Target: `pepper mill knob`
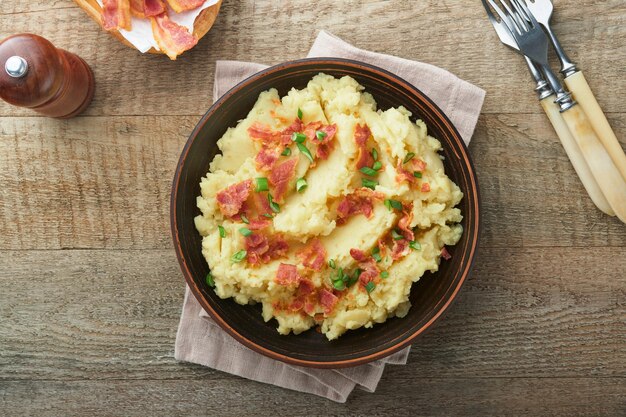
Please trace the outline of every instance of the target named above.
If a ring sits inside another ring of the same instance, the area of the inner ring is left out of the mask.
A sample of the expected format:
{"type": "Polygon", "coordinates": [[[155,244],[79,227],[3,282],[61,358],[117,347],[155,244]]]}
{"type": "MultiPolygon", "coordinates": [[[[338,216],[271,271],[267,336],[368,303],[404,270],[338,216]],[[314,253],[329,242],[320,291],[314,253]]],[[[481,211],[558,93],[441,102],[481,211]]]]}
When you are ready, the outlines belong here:
{"type": "Polygon", "coordinates": [[[11,36],[0,42],[0,65],[4,66],[4,71],[0,70],[0,98],[11,104],[32,109],[47,116],[59,118],[67,118],[75,116],[82,112],[91,102],[95,88],[95,82],[93,74],[89,67],[81,58],[76,55],[56,47],[44,38],[33,34],[20,34],[11,36]]]}

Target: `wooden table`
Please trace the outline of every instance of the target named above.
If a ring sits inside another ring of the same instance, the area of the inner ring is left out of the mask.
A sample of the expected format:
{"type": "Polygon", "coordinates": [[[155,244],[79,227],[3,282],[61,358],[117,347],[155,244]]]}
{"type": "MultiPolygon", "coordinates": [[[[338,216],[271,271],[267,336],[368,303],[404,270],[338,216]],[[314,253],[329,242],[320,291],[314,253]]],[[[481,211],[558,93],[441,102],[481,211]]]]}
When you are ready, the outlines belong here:
{"type": "MultiPolygon", "coordinates": [[[[479,1],[274,1],[226,0],[215,27],[194,50],[173,63],[161,56],[143,56],[104,33],[69,0],[39,2],[3,0],[0,4],[0,37],[19,32],[34,32],[83,57],[94,69],[98,87],[93,104],[83,116],[67,121],[51,120],[0,102],[0,414],[45,416],[96,415],[150,416],[155,415],[275,416],[352,415],[624,415],[626,411],[626,225],[597,211],[587,196],[537,101],[523,61],[499,44],[479,1]],[[480,180],[485,224],[476,268],[449,314],[413,346],[407,367],[388,367],[376,393],[355,392],[344,405],[174,361],[173,351],[184,286],[169,236],[169,193],[175,163],[191,129],[211,103],[214,64],[217,59],[248,60],[271,64],[304,56],[322,27],[361,47],[438,65],[487,90],[487,98],[470,148],[480,180]]],[[[557,2],[556,28],[572,57],[580,64],[623,145],[626,132],[626,3],[622,0],[557,2]]]]}

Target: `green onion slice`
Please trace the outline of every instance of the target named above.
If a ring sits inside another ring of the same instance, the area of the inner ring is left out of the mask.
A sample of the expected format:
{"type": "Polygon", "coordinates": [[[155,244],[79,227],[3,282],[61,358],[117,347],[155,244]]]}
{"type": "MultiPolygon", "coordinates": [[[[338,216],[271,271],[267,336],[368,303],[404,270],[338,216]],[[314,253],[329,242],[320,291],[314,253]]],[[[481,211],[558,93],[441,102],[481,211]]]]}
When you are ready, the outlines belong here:
{"type": "Polygon", "coordinates": [[[265,213],[261,215],[264,216],[264,217],[272,219],[274,216],[272,214],[268,213],[265,213]]]}
{"type": "Polygon", "coordinates": [[[415,153],[411,152],[408,152],[403,161],[403,164],[405,164],[411,160],[415,157],[415,153]]]}
{"type": "Polygon", "coordinates": [[[307,181],[303,178],[299,178],[296,182],[296,189],[298,193],[300,193],[304,191],[307,187],[308,186],[307,181]]]}
{"type": "Polygon", "coordinates": [[[382,258],[380,254],[380,248],[378,247],[376,247],[372,250],[371,255],[374,259],[375,259],[377,263],[382,261],[382,258]]]}
{"type": "Polygon", "coordinates": [[[330,259],[328,262],[328,264],[330,268],[334,269],[336,268],[336,264],[334,259],[330,259]]]}
{"type": "Polygon", "coordinates": [[[393,229],[391,233],[394,240],[399,240],[404,239],[404,236],[400,234],[394,229],[393,229]]]}
{"type": "Polygon", "coordinates": [[[300,152],[306,156],[310,161],[312,163],[314,162],[313,157],[309,150],[305,145],[301,143],[297,143],[297,146],[300,152]]]}
{"type": "Polygon", "coordinates": [[[334,288],[340,291],[343,291],[346,287],[346,285],[344,281],[340,279],[337,279],[332,282],[334,288]]]}
{"type": "Polygon", "coordinates": [[[421,248],[421,246],[419,242],[415,241],[411,241],[410,243],[409,241],[409,247],[412,249],[416,250],[420,250],[421,248]]]}
{"type": "Polygon", "coordinates": [[[220,237],[225,238],[226,236],[226,231],[224,227],[220,225],[221,226],[218,226],[219,233],[220,237]]]}
{"type": "Polygon", "coordinates": [[[316,138],[320,141],[325,140],[323,139],[327,137],[327,133],[318,130],[317,132],[316,130],[316,138]]]}
{"type": "Polygon", "coordinates": [[[422,178],[422,172],[415,171],[413,174],[414,177],[418,178],[422,178]]]}
{"type": "Polygon", "coordinates": [[[379,171],[382,167],[382,163],[380,161],[376,161],[376,163],[375,161],[372,167],[375,171],[379,171]]]}
{"type": "Polygon", "coordinates": [[[252,233],[253,232],[249,229],[244,227],[242,228],[240,228],[239,231],[242,235],[246,237],[251,235],[252,233]]]}
{"type": "Polygon", "coordinates": [[[372,148],[371,153],[372,156],[375,162],[376,161],[378,160],[378,153],[376,149],[374,148],[372,148]]]}
{"type": "Polygon", "coordinates": [[[306,139],[306,135],[302,134],[304,133],[294,132],[292,135],[291,140],[299,144],[304,142],[306,139]]]}
{"type": "Polygon", "coordinates": [[[370,293],[376,288],[376,285],[372,280],[365,285],[365,288],[369,294],[370,293]]]}
{"type": "Polygon", "coordinates": [[[297,114],[298,119],[302,120],[303,116],[302,110],[299,108],[298,107],[297,114]]]}
{"type": "Polygon", "coordinates": [[[256,192],[269,191],[269,187],[268,180],[266,177],[260,177],[255,179],[256,183],[256,192]]]}
{"type": "Polygon", "coordinates": [[[387,199],[389,200],[385,200],[385,206],[389,208],[393,208],[397,210],[402,210],[403,208],[402,203],[399,201],[391,199],[387,199]]]}
{"type": "Polygon", "coordinates": [[[274,203],[273,196],[270,194],[268,194],[268,201],[271,209],[276,213],[280,213],[280,207],[275,201],[274,203]]]}
{"type": "Polygon", "coordinates": [[[380,273],[380,277],[384,279],[388,278],[389,276],[389,272],[387,271],[383,271],[380,273]]]}
{"type": "Polygon", "coordinates": [[[232,255],[231,260],[232,262],[237,263],[241,262],[242,261],[246,258],[247,254],[247,251],[245,250],[241,250],[232,255]]]}
{"type": "Polygon", "coordinates": [[[248,224],[249,224],[249,220],[245,214],[243,213],[239,215],[241,216],[240,217],[243,223],[248,224]]]}
{"type": "Polygon", "coordinates": [[[348,287],[352,287],[358,280],[360,276],[363,271],[359,268],[357,268],[354,272],[354,274],[350,277],[348,277],[346,284],[348,287]]]}
{"type": "Polygon", "coordinates": [[[206,282],[209,287],[214,288],[215,286],[214,278],[210,272],[209,272],[206,277],[206,282]]]}
{"type": "Polygon", "coordinates": [[[364,167],[360,168],[360,171],[366,175],[370,176],[374,176],[377,175],[377,171],[372,168],[368,167],[364,167]]]}
{"type": "Polygon", "coordinates": [[[387,199],[385,201],[384,199],[384,204],[386,208],[390,211],[392,210],[391,204],[391,200],[387,199]]]}
{"type": "Polygon", "coordinates": [[[368,179],[366,178],[362,178],[362,186],[374,190],[378,183],[377,181],[368,179]]]}
{"type": "Polygon", "coordinates": [[[290,156],[291,154],[291,149],[288,147],[286,147],[281,154],[283,156],[290,156]]]}

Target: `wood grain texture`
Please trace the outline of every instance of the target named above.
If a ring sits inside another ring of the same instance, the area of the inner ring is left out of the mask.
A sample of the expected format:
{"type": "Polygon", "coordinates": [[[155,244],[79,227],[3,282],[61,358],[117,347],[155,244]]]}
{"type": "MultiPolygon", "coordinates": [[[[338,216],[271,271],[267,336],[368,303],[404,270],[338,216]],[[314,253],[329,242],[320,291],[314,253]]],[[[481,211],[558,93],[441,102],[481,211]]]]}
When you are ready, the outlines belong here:
{"type": "MultiPolygon", "coordinates": [[[[622,416],[626,408],[626,227],[594,209],[535,98],[527,71],[521,60],[498,43],[479,2],[439,0],[409,1],[226,1],[212,30],[192,52],[173,62],[162,56],[143,56],[112,39],[69,0],[38,2],[2,0],[0,4],[0,38],[18,32],[34,32],[83,57],[95,70],[97,89],[94,101],[84,116],[68,121],[46,119],[29,111],[0,104],[0,414],[13,416],[104,415],[209,415],[344,416],[433,415],[622,416]],[[249,60],[271,64],[305,56],[319,29],[325,29],[361,47],[439,65],[487,90],[486,102],[470,148],[480,180],[485,224],[476,269],[445,318],[414,344],[407,367],[388,367],[375,394],[355,392],[345,406],[173,360],[173,345],[185,286],[169,240],[169,193],[174,168],[186,138],[211,103],[215,59],[249,60]]],[[[556,0],[555,26],[563,44],[584,71],[622,146],[626,148],[626,3],[620,0],[570,2],[556,0]]]]}

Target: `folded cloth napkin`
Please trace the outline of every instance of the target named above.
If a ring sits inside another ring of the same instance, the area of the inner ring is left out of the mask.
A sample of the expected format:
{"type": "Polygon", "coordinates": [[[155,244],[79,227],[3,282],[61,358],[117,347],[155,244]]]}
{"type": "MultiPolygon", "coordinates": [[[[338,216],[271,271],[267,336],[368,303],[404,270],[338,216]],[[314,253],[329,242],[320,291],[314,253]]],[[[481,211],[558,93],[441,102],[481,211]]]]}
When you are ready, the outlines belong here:
{"type": "MultiPolygon", "coordinates": [[[[315,394],[337,402],[345,402],[355,387],[370,392],[374,392],[386,364],[401,365],[406,364],[410,346],[384,359],[352,368],[332,370],[322,370],[295,366],[271,359],[255,352],[240,344],[211,320],[187,287],[175,345],[175,356],[177,360],[195,363],[254,380],[294,390],[315,394]]],[[[359,49],[326,32],[321,31],[309,52],[309,57],[341,57],[373,64],[396,74],[417,87],[433,100],[447,115],[455,125],[465,142],[469,143],[475,127],[485,95],[483,90],[458,78],[447,71],[427,64],[359,49]]],[[[242,80],[267,67],[259,64],[233,61],[217,61],[213,97],[217,99],[242,80]]]]}

